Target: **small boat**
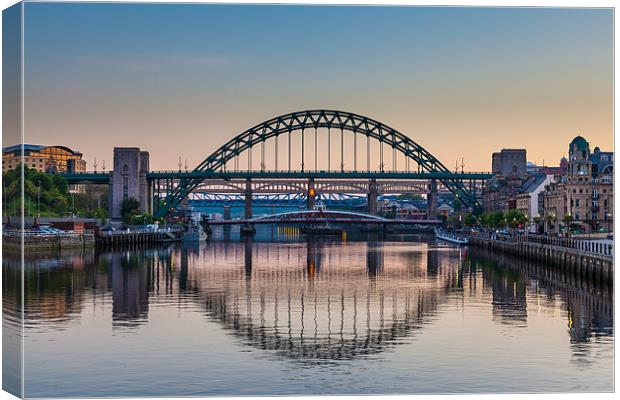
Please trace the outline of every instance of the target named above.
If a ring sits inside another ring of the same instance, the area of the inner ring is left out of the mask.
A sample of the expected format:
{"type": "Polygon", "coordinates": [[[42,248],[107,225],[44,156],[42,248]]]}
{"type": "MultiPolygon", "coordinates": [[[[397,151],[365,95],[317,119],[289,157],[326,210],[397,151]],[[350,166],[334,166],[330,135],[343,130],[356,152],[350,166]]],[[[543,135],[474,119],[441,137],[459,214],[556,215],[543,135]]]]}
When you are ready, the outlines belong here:
{"type": "Polygon", "coordinates": [[[438,239],[452,243],[460,245],[464,245],[468,244],[468,239],[465,237],[445,232],[439,229],[435,229],[435,235],[438,239]]]}
{"type": "Polygon", "coordinates": [[[188,228],[188,230],[183,234],[182,238],[184,242],[197,242],[204,241],[208,238],[206,234],[200,225],[191,224],[188,228]]]}

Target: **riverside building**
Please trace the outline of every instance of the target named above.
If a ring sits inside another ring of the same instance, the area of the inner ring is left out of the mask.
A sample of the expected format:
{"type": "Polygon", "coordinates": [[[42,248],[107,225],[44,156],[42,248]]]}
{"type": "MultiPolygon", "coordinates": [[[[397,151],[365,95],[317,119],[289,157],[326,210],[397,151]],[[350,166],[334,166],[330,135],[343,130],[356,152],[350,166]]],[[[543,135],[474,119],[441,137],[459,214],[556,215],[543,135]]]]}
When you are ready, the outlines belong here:
{"type": "Polygon", "coordinates": [[[82,153],[76,151],[64,146],[57,145],[51,146],[27,144],[23,144],[23,155],[22,152],[22,145],[16,145],[3,148],[3,158],[2,160],[3,172],[14,169],[22,162],[27,168],[33,168],[41,172],[86,172],[86,161],[82,159],[82,153]]]}
{"type": "Polygon", "coordinates": [[[583,136],[578,136],[569,144],[569,154],[567,175],[556,177],[554,182],[547,187],[544,193],[544,209],[545,231],[551,234],[564,233],[570,230],[577,233],[613,232],[613,152],[603,152],[597,146],[592,153],[589,144],[583,136]]]}

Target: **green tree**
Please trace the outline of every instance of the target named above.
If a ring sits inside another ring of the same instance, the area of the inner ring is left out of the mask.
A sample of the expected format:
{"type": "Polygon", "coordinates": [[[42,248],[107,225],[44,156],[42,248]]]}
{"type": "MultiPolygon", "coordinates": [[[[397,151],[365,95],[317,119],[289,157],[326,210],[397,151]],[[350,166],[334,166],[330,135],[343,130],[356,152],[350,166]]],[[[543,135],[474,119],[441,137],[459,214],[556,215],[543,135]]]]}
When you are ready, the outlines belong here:
{"type": "Polygon", "coordinates": [[[477,223],[477,221],[474,215],[468,213],[464,215],[463,220],[463,224],[466,226],[470,226],[468,227],[475,226],[477,223]]]}
{"type": "Polygon", "coordinates": [[[121,205],[121,213],[124,223],[131,223],[132,219],[134,215],[140,214],[140,204],[138,200],[132,197],[127,197],[129,198],[124,199],[121,205]]]}
{"type": "Polygon", "coordinates": [[[495,229],[500,228],[505,226],[505,217],[503,212],[499,211],[495,212],[487,213],[485,218],[487,226],[495,229]]]}
{"type": "Polygon", "coordinates": [[[522,212],[518,210],[514,209],[507,211],[505,218],[506,222],[510,227],[514,229],[523,224],[527,222],[528,220],[527,216],[522,212]]]}

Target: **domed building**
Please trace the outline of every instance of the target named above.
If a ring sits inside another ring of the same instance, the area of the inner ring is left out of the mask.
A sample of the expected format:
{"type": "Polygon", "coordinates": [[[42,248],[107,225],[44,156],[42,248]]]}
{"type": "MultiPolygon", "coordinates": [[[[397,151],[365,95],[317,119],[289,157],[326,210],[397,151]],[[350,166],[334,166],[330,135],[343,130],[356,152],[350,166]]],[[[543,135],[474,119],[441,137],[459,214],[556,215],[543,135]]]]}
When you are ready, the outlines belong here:
{"type": "Polygon", "coordinates": [[[613,231],[613,152],[602,152],[598,146],[591,152],[589,143],[584,137],[579,135],[573,139],[569,145],[569,153],[567,174],[546,188],[544,195],[544,206],[545,230],[549,233],[578,233],[609,232],[613,231]]]}

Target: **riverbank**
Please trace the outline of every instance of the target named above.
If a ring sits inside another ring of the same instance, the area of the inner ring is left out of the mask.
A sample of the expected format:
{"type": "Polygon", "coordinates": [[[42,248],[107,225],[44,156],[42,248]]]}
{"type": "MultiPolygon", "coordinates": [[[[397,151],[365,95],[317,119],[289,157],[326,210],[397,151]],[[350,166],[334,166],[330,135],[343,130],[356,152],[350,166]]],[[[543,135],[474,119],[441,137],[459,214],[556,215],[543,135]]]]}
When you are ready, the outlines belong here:
{"type": "MultiPolygon", "coordinates": [[[[95,247],[95,235],[87,233],[67,233],[65,234],[52,234],[46,235],[42,234],[34,235],[23,235],[23,243],[24,249],[30,251],[42,251],[68,249],[95,247]]],[[[20,251],[22,247],[22,235],[15,235],[3,234],[2,248],[11,251],[20,251]]]]}
{"type": "Polygon", "coordinates": [[[468,238],[471,246],[483,248],[493,252],[501,252],[545,263],[575,274],[581,277],[603,282],[613,283],[613,250],[609,255],[584,251],[581,245],[570,247],[557,243],[552,244],[521,240],[501,240],[472,236],[468,238]]]}

